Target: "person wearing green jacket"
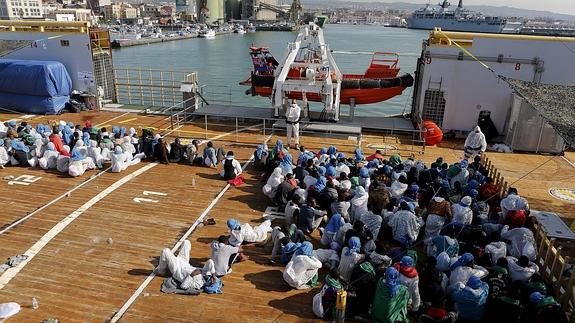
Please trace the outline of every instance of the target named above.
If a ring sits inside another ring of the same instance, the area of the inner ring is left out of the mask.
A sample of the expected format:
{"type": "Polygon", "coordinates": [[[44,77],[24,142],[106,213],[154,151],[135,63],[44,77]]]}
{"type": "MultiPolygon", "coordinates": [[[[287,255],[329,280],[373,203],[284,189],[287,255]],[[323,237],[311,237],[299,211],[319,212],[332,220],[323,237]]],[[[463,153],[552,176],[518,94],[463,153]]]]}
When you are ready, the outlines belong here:
{"type": "Polygon", "coordinates": [[[399,273],[394,267],[389,267],[386,271],[385,277],[382,277],[378,282],[373,304],[372,311],[373,321],[376,323],[394,323],[409,322],[407,314],[407,305],[410,298],[408,289],[399,283],[399,273]]]}

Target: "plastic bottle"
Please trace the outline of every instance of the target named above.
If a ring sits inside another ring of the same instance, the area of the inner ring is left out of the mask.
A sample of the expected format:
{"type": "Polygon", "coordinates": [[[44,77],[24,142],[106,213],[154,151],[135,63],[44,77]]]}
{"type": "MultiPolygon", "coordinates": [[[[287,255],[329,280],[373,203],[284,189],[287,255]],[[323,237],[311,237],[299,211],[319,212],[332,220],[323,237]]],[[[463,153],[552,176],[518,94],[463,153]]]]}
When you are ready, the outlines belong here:
{"type": "Polygon", "coordinates": [[[36,298],[34,296],[32,299],[32,308],[35,310],[39,308],[39,304],[36,298]]]}

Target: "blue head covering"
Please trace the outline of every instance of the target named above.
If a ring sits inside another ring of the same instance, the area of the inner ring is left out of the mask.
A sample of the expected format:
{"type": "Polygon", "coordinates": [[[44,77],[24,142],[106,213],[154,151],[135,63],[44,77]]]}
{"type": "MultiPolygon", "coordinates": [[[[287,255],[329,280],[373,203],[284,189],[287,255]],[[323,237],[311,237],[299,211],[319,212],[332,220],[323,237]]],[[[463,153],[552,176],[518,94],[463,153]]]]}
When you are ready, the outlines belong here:
{"type": "Polygon", "coordinates": [[[330,146],[327,151],[327,154],[331,156],[335,156],[335,155],[337,152],[337,150],[335,146],[330,146]]]}
{"type": "Polygon", "coordinates": [[[359,171],[359,174],[361,178],[368,178],[369,176],[369,172],[367,168],[366,167],[362,167],[359,171]]]}
{"type": "Polygon", "coordinates": [[[482,287],[482,284],[481,279],[476,276],[472,275],[468,280],[466,286],[468,286],[473,289],[477,289],[482,287]]]}
{"type": "Polygon", "coordinates": [[[39,123],[40,124],[37,124],[36,128],[36,132],[40,134],[43,134],[45,131],[45,126],[43,124],[39,123]]]}
{"type": "Polygon", "coordinates": [[[83,134],[83,138],[82,139],[85,145],[85,146],[89,147],[91,146],[90,139],[90,134],[88,132],[84,132],[83,134]]]}
{"type": "Polygon", "coordinates": [[[11,120],[12,121],[8,121],[7,123],[9,127],[15,128],[17,125],[15,121],[11,120]]]}
{"type": "Polygon", "coordinates": [[[408,256],[403,256],[401,259],[400,263],[401,267],[414,267],[414,260],[412,257],[408,256]]]}
{"type": "Polygon", "coordinates": [[[326,232],[330,232],[334,233],[338,232],[342,225],[341,220],[341,215],[336,213],[337,214],[333,214],[325,228],[326,232]]]}
{"type": "Polygon", "coordinates": [[[256,151],[256,155],[258,159],[261,159],[262,157],[262,155],[264,151],[263,149],[263,145],[258,145],[256,151]]]}
{"type": "Polygon", "coordinates": [[[74,128],[74,124],[71,122],[67,122],[67,124],[66,124],[69,128],[73,129],[74,128]]]}
{"type": "Polygon", "coordinates": [[[316,182],[313,187],[316,192],[321,192],[326,187],[327,181],[325,177],[324,176],[320,176],[316,182]]]}
{"type": "Polygon", "coordinates": [[[74,161],[80,161],[86,158],[84,158],[84,157],[78,149],[74,148],[71,152],[70,159],[74,161]]]}
{"type": "Polygon", "coordinates": [[[26,153],[30,151],[29,147],[28,147],[21,141],[17,140],[13,140],[12,139],[11,144],[12,149],[21,151],[26,152],[26,153]]]}
{"type": "Polygon", "coordinates": [[[73,138],[73,132],[71,128],[67,125],[66,125],[63,130],[63,138],[64,144],[69,145],[73,138]]]}
{"type": "Polygon", "coordinates": [[[361,242],[359,237],[355,236],[351,238],[350,238],[348,242],[348,248],[346,252],[346,255],[350,255],[354,252],[358,253],[360,251],[361,247],[361,242]]]}
{"type": "Polygon", "coordinates": [[[463,160],[459,163],[459,167],[462,169],[464,169],[468,167],[468,162],[467,160],[463,160]]]}
{"type": "Polygon", "coordinates": [[[343,152],[339,152],[337,155],[337,158],[338,160],[343,159],[345,158],[345,154],[343,152]]]}
{"type": "Polygon", "coordinates": [[[240,229],[241,225],[239,221],[235,219],[228,219],[227,221],[227,225],[230,230],[235,230],[240,229]]]}
{"type": "Polygon", "coordinates": [[[123,127],[120,129],[120,136],[123,138],[126,134],[126,129],[127,128],[123,127]]]}
{"type": "Polygon", "coordinates": [[[474,261],[474,256],[470,253],[465,253],[453,264],[452,264],[450,269],[453,270],[457,268],[458,267],[470,264],[471,263],[474,261]]]}
{"type": "Polygon", "coordinates": [[[320,155],[328,154],[327,153],[327,148],[324,147],[320,149],[319,154],[320,155]]]}
{"type": "Polygon", "coordinates": [[[463,193],[467,195],[472,190],[477,188],[479,184],[479,182],[477,180],[473,179],[474,180],[470,180],[466,186],[464,191],[463,193]]]}
{"type": "Polygon", "coordinates": [[[469,192],[469,196],[473,199],[477,199],[478,195],[479,197],[479,192],[475,189],[473,189],[469,192]]]}
{"type": "Polygon", "coordinates": [[[324,166],[320,166],[319,168],[318,166],[318,175],[319,173],[320,177],[324,177],[326,175],[326,171],[327,171],[325,167],[324,166]]]}
{"type": "Polygon", "coordinates": [[[356,161],[357,162],[364,160],[364,157],[363,152],[361,148],[356,148],[354,152],[356,161]]]}
{"type": "Polygon", "coordinates": [[[420,188],[419,187],[417,184],[414,183],[412,184],[408,187],[408,190],[413,192],[416,193],[418,192],[420,188]]]}
{"type": "Polygon", "coordinates": [[[531,293],[529,298],[531,302],[535,303],[539,303],[541,301],[545,298],[545,296],[539,292],[535,292],[531,293]]]}
{"type": "Polygon", "coordinates": [[[384,165],[383,168],[384,173],[388,176],[390,176],[393,170],[393,168],[388,165],[384,165]]]}
{"type": "Polygon", "coordinates": [[[112,133],[115,135],[119,133],[120,131],[120,130],[117,126],[113,126],[112,129],[112,133]]]}
{"type": "Polygon", "coordinates": [[[278,139],[276,142],[276,147],[275,145],[276,150],[283,150],[283,143],[281,139],[278,139]]]}
{"type": "Polygon", "coordinates": [[[369,162],[368,161],[367,167],[370,168],[376,168],[380,165],[380,161],[377,159],[375,159],[373,160],[369,162]]]}
{"type": "Polygon", "coordinates": [[[412,202],[407,202],[408,207],[410,212],[415,213],[415,204],[412,202]]]}
{"type": "Polygon", "coordinates": [[[337,172],[335,167],[331,165],[329,165],[326,169],[325,177],[326,176],[336,177],[337,172]]]}
{"type": "Polygon", "coordinates": [[[280,164],[281,167],[284,173],[292,173],[293,166],[292,163],[293,158],[292,155],[286,153],[280,164]]]}
{"type": "Polygon", "coordinates": [[[304,241],[300,246],[294,253],[294,257],[297,256],[302,255],[309,256],[309,257],[313,256],[313,245],[308,241],[304,241]]]}
{"type": "Polygon", "coordinates": [[[399,287],[399,272],[393,267],[388,267],[385,274],[385,280],[391,291],[391,296],[395,298],[397,291],[399,287]]]}

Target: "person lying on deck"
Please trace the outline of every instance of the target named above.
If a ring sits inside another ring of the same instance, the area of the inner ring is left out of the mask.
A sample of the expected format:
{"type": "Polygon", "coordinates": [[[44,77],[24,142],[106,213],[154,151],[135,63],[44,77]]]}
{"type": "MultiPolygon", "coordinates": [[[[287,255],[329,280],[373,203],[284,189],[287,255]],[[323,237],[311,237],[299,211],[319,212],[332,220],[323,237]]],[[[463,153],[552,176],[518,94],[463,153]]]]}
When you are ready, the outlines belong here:
{"type": "Polygon", "coordinates": [[[206,263],[203,268],[195,267],[190,264],[191,241],[185,240],[177,256],[168,248],[163,249],[161,253],[158,266],[152,271],[157,275],[163,277],[168,277],[170,276],[180,284],[178,288],[185,290],[192,288],[197,290],[201,290],[209,279],[213,284],[215,277],[215,268],[214,263],[210,258],[206,263]]]}

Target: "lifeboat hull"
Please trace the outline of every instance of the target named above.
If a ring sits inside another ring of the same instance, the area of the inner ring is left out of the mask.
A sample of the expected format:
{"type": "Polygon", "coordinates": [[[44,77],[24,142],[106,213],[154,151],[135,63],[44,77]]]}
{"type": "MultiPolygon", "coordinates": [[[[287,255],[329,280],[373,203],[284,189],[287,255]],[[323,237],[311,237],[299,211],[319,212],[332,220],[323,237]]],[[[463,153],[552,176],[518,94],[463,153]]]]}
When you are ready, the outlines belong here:
{"type": "MultiPolygon", "coordinates": [[[[406,87],[402,86],[397,87],[366,89],[341,89],[340,102],[342,104],[350,104],[351,98],[355,98],[355,104],[370,104],[385,101],[402,94],[406,87]]],[[[255,94],[261,96],[270,97],[273,89],[271,87],[255,86],[255,94]]],[[[303,100],[303,94],[300,92],[289,92],[285,95],[290,99],[303,100]]],[[[320,96],[314,93],[307,93],[306,96],[307,100],[311,102],[320,102],[322,101],[320,96]]]]}

